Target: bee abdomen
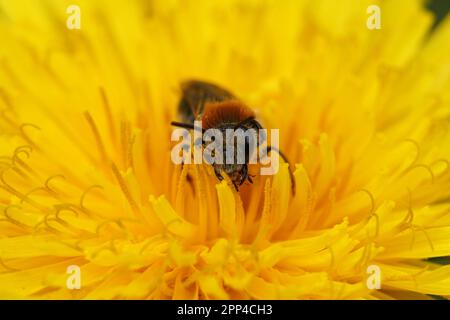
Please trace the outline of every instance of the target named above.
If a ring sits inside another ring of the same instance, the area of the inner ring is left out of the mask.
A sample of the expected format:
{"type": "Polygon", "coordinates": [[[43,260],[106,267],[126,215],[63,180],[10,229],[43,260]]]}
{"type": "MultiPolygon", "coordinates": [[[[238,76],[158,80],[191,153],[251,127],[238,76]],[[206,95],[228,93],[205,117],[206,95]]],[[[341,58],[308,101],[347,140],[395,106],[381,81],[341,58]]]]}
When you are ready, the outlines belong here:
{"type": "Polygon", "coordinates": [[[208,103],[220,102],[229,100],[236,99],[233,94],[226,90],[221,88],[218,86],[211,83],[195,80],[191,80],[181,83],[182,96],[178,106],[178,110],[179,116],[183,122],[191,123],[195,120],[200,118],[204,112],[205,104],[208,103]]]}

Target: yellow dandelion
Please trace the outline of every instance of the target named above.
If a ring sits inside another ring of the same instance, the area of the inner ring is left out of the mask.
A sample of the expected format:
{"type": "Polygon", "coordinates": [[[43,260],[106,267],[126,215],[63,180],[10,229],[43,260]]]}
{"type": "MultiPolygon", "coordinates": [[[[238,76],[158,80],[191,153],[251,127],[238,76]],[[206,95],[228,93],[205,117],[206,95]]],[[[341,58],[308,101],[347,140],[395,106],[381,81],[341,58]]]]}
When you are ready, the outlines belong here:
{"type": "Polygon", "coordinates": [[[366,299],[421,298],[450,295],[450,265],[439,265],[434,258],[450,256],[450,18],[432,30],[434,18],[421,1],[376,1],[372,0],[350,1],[136,1],[81,1],[71,10],[67,1],[1,0],[0,9],[0,298],[65,299],[366,299]],[[297,186],[293,197],[288,166],[283,163],[276,176],[256,176],[252,185],[244,185],[238,193],[227,179],[219,183],[209,165],[175,165],[170,161],[172,120],[176,120],[179,82],[188,79],[206,79],[229,89],[254,109],[265,128],[280,128],[280,147],[288,156],[297,186]],[[367,29],[367,8],[374,3],[381,8],[381,29],[367,29]],[[69,27],[71,15],[79,13],[80,24],[69,27]]]}

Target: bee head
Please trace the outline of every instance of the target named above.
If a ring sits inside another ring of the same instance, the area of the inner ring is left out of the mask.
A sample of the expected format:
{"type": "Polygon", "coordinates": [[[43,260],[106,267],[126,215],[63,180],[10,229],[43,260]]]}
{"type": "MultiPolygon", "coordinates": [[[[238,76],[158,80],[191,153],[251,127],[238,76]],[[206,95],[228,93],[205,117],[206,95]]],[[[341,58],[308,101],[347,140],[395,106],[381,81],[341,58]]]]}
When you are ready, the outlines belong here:
{"type": "Polygon", "coordinates": [[[222,173],[226,173],[235,187],[237,191],[241,185],[248,179],[248,173],[246,164],[213,164],[214,169],[215,173],[219,180],[223,180],[222,173]]]}

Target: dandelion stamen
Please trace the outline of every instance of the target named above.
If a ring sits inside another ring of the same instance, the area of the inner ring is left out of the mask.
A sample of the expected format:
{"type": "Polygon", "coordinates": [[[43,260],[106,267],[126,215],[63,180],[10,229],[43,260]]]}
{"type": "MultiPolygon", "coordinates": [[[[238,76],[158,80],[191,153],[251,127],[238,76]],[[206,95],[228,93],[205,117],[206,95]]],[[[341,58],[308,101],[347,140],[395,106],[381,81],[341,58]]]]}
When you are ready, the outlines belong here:
{"type": "Polygon", "coordinates": [[[112,170],[121,189],[124,195],[133,211],[137,214],[139,213],[139,209],[135,201],[132,197],[131,193],[128,188],[121,174],[117,168],[115,164],[112,164],[112,170]]]}
{"type": "Polygon", "coordinates": [[[86,196],[93,190],[95,189],[99,189],[103,190],[103,186],[99,185],[95,185],[88,187],[82,194],[79,201],[79,206],[82,210],[85,213],[89,215],[90,211],[86,207],[84,204],[86,196]]]}
{"type": "Polygon", "coordinates": [[[84,115],[89,125],[97,145],[98,149],[99,150],[102,162],[105,163],[108,159],[104,145],[102,141],[100,133],[98,129],[94,120],[88,111],[84,111],[84,115]]]}
{"type": "Polygon", "coordinates": [[[7,272],[16,272],[21,270],[17,269],[11,267],[6,264],[5,264],[4,260],[0,257],[0,266],[2,266],[6,271],[7,272]]]}
{"type": "Polygon", "coordinates": [[[30,123],[23,123],[19,128],[21,135],[26,142],[30,145],[34,147],[35,149],[39,150],[39,148],[31,139],[28,135],[25,130],[25,128],[32,128],[37,130],[41,130],[42,129],[38,126],[34,124],[30,123]]]}
{"type": "Polygon", "coordinates": [[[104,88],[103,87],[99,87],[100,97],[101,95],[102,104],[107,121],[109,130],[109,133],[112,141],[116,141],[116,132],[112,113],[110,103],[109,105],[109,100],[104,88]]]}
{"type": "Polygon", "coordinates": [[[53,194],[57,194],[57,193],[54,189],[50,187],[50,183],[51,181],[59,178],[62,179],[66,180],[65,176],[61,174],[55,174],[46,179],[46,182],[45,180],[44,185],[46,189],[51,191],[53,194]]]}

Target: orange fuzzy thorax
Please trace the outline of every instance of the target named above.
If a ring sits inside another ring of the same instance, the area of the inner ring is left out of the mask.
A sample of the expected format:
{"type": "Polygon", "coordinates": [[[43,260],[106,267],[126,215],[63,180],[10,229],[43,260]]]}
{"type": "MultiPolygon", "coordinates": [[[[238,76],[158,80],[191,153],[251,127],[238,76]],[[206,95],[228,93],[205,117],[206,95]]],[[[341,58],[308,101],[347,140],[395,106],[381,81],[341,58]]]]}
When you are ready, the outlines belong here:
{"type": "Polygon", "coordinates": [[[255,116],[254,112],[248,107],[243,103],[236,100],[229,100],[229,101],[210,103],[205,104],[204,112],[202,118],[202,125],[203,129],[217,128],[221,125],[226,124],[236,124],[249,118],[255,116]]]}

